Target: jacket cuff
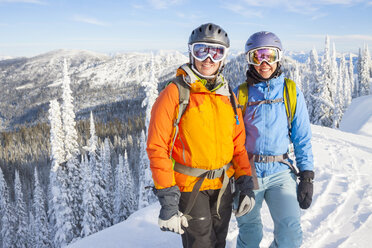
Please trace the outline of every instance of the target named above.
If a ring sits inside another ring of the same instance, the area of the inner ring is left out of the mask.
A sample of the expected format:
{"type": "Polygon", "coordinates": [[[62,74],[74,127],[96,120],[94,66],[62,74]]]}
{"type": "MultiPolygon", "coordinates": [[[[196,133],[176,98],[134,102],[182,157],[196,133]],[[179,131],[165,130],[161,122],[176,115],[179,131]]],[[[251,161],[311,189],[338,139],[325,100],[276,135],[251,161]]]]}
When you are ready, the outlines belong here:
{"type": "Polygon", "coordinates": [[[161,207],[159,218],[163,220],[167,220],[171,218],[174,215],[178,213],[178,211],[179,207],[178,207],[180,196],[181,194],[178,186],[172,186],[172,187],[161,189],[155,189],[154,192],[157,197],[158,197],[161,207]]]}
{"type": "Polygon", "coordinates": [[[240,194],[248,195],[253,190],[254,186],[253,180],[251,176],[243,175],[244,176],[240,176],[236,181],[236,183],[237,189],[242,193],[240,194]]]}

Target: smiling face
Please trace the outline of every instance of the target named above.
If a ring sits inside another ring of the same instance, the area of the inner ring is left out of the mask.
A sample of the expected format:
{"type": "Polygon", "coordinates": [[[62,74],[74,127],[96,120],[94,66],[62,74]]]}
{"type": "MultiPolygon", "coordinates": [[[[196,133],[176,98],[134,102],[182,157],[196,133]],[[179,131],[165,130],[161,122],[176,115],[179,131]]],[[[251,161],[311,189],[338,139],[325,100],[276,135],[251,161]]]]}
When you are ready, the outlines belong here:
{"type": "Polygon", "coordinates": [[[262,62],[259,66],[254,65],[255,70],[265,79],[267,79],[271,77],[271,76],[275,71],[277,67],[278,62],[271,64],[271,65],[266,62],[262,62]]]}
{"type": "Polygon", "coordinates": [[[194,60],[195,66],[199,73],[206,76],[211,76],[216,74],[221,62],[215,63],[208,57],[208,58],[203,61],[199,61],[195,59],[194,60]]]}

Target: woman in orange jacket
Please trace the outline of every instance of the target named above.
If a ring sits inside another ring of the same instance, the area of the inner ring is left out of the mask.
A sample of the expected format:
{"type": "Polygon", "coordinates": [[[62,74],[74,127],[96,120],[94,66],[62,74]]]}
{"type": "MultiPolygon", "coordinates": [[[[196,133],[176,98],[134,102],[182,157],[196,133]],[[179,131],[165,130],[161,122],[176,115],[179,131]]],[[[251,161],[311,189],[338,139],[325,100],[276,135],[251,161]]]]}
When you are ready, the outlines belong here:
{"type": "Polygon", "coordinates": [[[176,78],[160,94],[153,107],[148,134],[147,149],[155,187],[155,193],[159,199],[161,207],[158,223],[162,231],[171,231],[182,234],[183,247],[225,247],[227,232],[232,210],[232,196],[234,188],[231,178],[235,178],[237,187],[241,190],[240,202],[236,215],[240,216],[250,211],[254,205],[253,183],[251,176],[251,169],[247,153],[245,149],[245,131],[240,109],[235,108],[236,100],[226,81],[221,73],[230,43],[226,32],[219,26],[211,23],[207,23],[195,29],[191,34],[188,42],[190,63],[182,66],[177,70],[176,78]]]}

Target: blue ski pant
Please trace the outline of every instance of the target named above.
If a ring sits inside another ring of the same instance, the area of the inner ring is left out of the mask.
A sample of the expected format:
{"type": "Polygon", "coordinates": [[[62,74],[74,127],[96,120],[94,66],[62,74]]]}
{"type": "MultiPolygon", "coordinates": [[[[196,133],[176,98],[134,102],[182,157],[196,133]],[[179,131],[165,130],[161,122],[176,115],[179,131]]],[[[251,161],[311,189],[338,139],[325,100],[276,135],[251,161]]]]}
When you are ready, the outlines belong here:
{"type": "Polygon", "coordinates": [[[297,186],[296,177],[290,170],[286,170],[262,178],[258,178],[259,190],[255,190],[255,206],[251,212],[243,216],[237,218],[239,229],[239,234],[237,240],[237,248],[258,248],[263,236],[263,228],[260,211],[264,200],[266,201],[272,218],[274,223],[274,239],[269,248],[295,248],[300,247],[302,240],[302,232],[300,222],[300,208],[297,199],[297,186]]]}

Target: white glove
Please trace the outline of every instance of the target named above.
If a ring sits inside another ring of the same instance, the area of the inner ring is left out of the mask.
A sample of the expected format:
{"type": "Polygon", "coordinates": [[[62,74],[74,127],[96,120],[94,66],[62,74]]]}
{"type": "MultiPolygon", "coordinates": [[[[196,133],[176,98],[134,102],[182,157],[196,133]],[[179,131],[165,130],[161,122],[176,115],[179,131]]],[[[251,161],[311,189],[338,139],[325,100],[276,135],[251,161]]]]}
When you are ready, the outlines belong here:
{"type": "Polygon", "coordinates": [[[255,200],[254,197],[250,197],[247,195],[240,195],[239,200],[239,202],[237,210],[234,211],[236,216],[236,217],[240,217],[250,212],[253,208],[255,204],[255,200]]]}
{"type": "Polygon", "coordinates": [[[174,232],[179,234],[183,234],[184,232],[183,228],[182,230],[182,226],[184,227],[188,227],[188,222],[186,217],[179,211],[178,210],[178,214],[174,215],[168,220],[163,220],[159,218],[158,220],[158,224],[161,230],[164,231],[169,231],[174,232]]]}

